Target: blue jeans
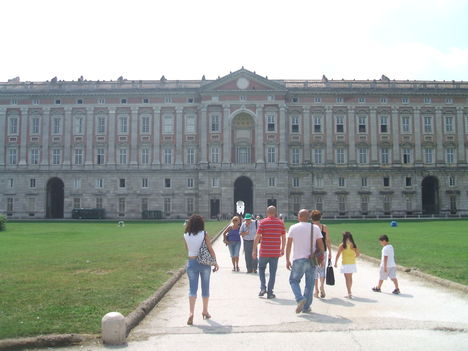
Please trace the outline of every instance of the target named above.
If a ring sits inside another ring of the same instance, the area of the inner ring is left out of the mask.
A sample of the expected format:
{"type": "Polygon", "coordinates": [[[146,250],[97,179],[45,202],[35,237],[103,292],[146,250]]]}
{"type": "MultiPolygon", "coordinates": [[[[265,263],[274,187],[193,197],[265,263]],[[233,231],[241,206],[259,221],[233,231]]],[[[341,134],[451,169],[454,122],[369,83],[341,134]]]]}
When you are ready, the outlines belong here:
{"type": "Polygon", "coordinates": [[[187,265],[186,269],[189,280],[189,297],[196,297],[197,295],[199,277],[201,277],[201,283],[202,297],[209,297],[209,286],[210,282],[211,266],[199,264],[196,258],[194,259],[189,259],[187,265]]]}
{"type": "Polygon", "coordinates": [[[293,261],[292,268],[290,275],[289,281],[293,292],[294,293],[296,302],[298,302],[305,298],[306,300],[303,310],[307,310],[311,306],[312,302],[314,285],[315,281],[315,266],[312,266],[308,258],[304,258],[302,259],[298,259],[293,261]],[[301,292],[300,282],[303,276],[305,276],[305,286],[303,295],[301,292]]]}
{"type": "Polygon", "coordinates": [[[278,257],[260,257],[258,263],[260,281],[261,285],[259,289],[267,291],[268,294],[272,294],[274,289],[276,274],[278,263],[278,257]],[[267,264],[269,264],[269,274],[268,289],[266,285],[265,273],[267,264]]]}
{"type": "Polygon", "coordinates": [[[228,246],[229,248],[230,253],[231,257],[239,257],[240,250],[241,244],[241,242],[239,241],[230,241],[228,246]]]}

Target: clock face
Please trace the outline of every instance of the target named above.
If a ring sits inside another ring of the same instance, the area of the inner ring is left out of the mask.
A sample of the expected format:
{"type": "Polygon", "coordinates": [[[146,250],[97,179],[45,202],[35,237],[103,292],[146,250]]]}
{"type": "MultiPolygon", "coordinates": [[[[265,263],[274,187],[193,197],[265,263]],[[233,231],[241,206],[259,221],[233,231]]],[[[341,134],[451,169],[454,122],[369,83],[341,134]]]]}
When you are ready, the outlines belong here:
{"type": "Polygon", "coordinates": [[[245,89],[249,86],[249,82],[246,78],[242,77],[237,80],[237,87],[240,89],[245,89]]]}

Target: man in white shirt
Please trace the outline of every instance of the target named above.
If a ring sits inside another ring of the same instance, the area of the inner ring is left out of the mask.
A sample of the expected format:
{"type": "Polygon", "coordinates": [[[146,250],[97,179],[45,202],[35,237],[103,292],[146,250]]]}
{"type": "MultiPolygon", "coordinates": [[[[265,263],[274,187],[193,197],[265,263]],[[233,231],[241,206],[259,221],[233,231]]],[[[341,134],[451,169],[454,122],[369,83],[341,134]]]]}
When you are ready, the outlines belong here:
{"type": "Polygon", "coordinates": [[[319,227],[309,222],[309,211],[306,209],[301,209],[298,214],[299,223],[294,224],[289,229],[286,250],[286,268],[291,271],[289,281],[297,303],[296,309],[296,313],[302,312],[306,313],[311,311],[310,306],[311,306],[315,279],[315,265],[312,265],[310,259],[312,252],[316,252],[317,247],[319,252],[317,256],[322,259],[324,250],[322,236],[321,232],[319,227]],[[301,291],[300,282],[303,276],[305,276],[305,286],[303,295],[301,291]],[[294,243],[293,260],[292,265],[290,260],[291,248],[294,243]]]}
{"type": "Polygon", "coordinates": [[[393,246],[389,243],[389,239],[387,235],[381,235],[379,239],[380,244],[383,246],[382,251],[381,261],[380,268],[380,277],[378,285],[371,289],[376,292],[381,292],[381,287],[384,281],[389,277],[394,282],[395,288],[392,294],[400,294],[398,283],[396,276],[396,264],[394,256],[394,250],[393,246]]]}

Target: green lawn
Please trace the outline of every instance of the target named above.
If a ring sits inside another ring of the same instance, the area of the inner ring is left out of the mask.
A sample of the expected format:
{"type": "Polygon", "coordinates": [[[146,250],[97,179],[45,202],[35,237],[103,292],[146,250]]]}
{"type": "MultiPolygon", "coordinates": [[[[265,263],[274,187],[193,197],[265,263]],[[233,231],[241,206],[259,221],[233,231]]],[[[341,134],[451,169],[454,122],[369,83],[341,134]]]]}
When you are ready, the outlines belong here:
{"type": "MultiPolygon", "coordinates": [[[[164,283],[170,277],[168,272],[177,270],[183,266],[186,256],[182,235],[184,227],[182,222],[161,223],[141,222],[127,222],[125,227],[119,228],[115,222],[94,223],[88,222],[37,222],[31,223],[9,222],[6,231],[0,233],[0,339],[54,333],[99,333],[101,316],[111,311],[118,311],[126,315],[164,283]]],[[[207,222],[207,231],[212,236],[218,232],[225,223],[221,222],[207,222]]]]}
{"type": "Polygon", "coordinates": [[[415,267],[427,273],[463,284],[468,285],[468,220],[441,220],[407,221],[397,220],[398,227],[390,227],[391,220],[381,221],[359,221],[337,222],[323,220],[329,227],[333,245],[339,245],[342,239],[342,232],[350,230],[361,253],[380,259],[381,249],[378,239],[380,235],[385,234],[389,236],[390,242],[394,247],[397,264],[409,267],[415,267]]]}

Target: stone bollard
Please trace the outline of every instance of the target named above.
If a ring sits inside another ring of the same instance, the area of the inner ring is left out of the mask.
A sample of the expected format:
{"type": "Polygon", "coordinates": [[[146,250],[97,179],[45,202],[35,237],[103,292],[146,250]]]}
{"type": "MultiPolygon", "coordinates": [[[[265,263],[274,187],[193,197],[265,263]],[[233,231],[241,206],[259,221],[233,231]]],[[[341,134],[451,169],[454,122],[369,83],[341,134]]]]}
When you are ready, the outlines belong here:
{"type": "Polygon", "coordinates": [[[117,312],[110,312],[105,315],[102,319],[101,323],[102,333],[102,339],[104,344],[115,345],[123,345],[126,341],[126,324],[125,319],[123,315],[117,312]]]}

